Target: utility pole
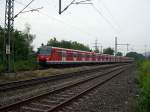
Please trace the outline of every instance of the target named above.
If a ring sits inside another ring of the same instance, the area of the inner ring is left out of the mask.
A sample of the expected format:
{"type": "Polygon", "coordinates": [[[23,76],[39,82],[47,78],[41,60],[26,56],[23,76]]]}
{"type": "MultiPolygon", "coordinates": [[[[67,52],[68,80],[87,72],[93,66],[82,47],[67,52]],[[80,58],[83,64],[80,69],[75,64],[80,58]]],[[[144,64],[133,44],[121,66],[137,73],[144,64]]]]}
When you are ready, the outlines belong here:
{"type": "Polygon", "coordinates": [[[12,33],[14,24],[14,0],[6,0],[5,15],[5,26],[4,24],[5,29],[4,40],[3,56],[5,68],[6,71],[9,72],[14,71],[13,64],[14,60],[13,56],[14,57],[13,37],[12,33]]]}
{"type": "Polygon", "coordinates": [[[96,39],[94,44],[95,44],[94,48],[95,46],[95,51],[98,52],[99,52],[98,40],[96,39]]]}
{"type": "Polygon", "coordinates": [[[129,50],[129,44],[125,44],[127,45],[127,54],[129,50]]]}
{"type": "Polygon", "coordinates": [[[117,54],[117,44],[118,46],[117,41],[117,37],[115,37],[115,57],[117,54]]]}
{"type": "Polygon", "coordinates": [[[31,11],[31,12],[35,11],[39,11],[37,10],[42,9],[42,7],[40,8],[32,9],[27,11],[23,11],[35,0],[31,0],[31,2],[30,2],[18,13],[14,16],[14,0],[6,0],[5,13],[5,23],[4,27],[5,27],[4,37],[3,41],[4,39],[3,46],[3,62],[5,69],[5,71],[9,73],[10,72],[14,72],[14,41],[13,34],[14,20],[19,14],[24,13],[31,11]]]}
{"type": "Polygon", "coordinates": [[[59,14],[61,14],[61,0],[59,0],[59,14]]]}
{"type": "Polygon", "coordinates": [[[127,47],[127,51],[128,53],[128,49],[130,44],[118,44],[117,37],[115,37],[115,55],[116,57],[118,50],[117,52],[118,48],[118,45],[126,45],[127,47]]]}
{"type": "Polygon", "coordinates": [[[103,46],[101,44],[100,48],[101,46],[101,54],[103,54],[103,46]]]}
{"type": "MultiPolygon", "coordinates": [[[[95,52],[99,53],[99,48],[98,44],[101,44],[97,42],[99,41],[96,39],[93,47],[95,48],[95,52]]],[[[101,46],[101,54],[102,52],[102,44],[101,46]]]]}
{"type": "Polygon", "coordinates": [[[127,46],[127,52],[128,54],[128,49],[130,44],[116,44],[119,45],[123,45],[127,46]]]}
{"type": "Polygon", "coordinates": [[[147,57],[147,45],[145,45],[145,57],[147,57]]]}

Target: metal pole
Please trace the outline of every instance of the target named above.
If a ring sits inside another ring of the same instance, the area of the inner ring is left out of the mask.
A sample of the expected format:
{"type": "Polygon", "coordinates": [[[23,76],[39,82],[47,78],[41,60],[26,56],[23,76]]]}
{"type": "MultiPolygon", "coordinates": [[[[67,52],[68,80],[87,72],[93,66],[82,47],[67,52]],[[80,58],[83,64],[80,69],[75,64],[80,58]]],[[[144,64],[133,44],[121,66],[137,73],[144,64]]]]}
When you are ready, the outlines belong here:
{"type": "Polygon", "coordinates": [[[103,54],[103,46],[101,44],[101,54],[103,54]]]}
{"type": "Polygon", "coordinates": [[[61,0],[59,0],[59,14],[61,14],[61,0]]]}
{"type": "Polygon", "coordinates": [[[127,44],[127,51],[126,55],[128,52],[129,48],[129,44],[127,44]]]}
{"type": "Polygon", "coordinates": [[[117,54],[117,37],[115,37],[115,57],[117,54]]]}
{"type": "Polygon", "coordinates": [[[13,16],[14,10],[14,0],[6,0],[6,4],[5,15],[5,28],[4,43],[4,50],[5,66],[5,70],[8,72],[14,71],[13,66],[12,68],[13,63],[12,65],[13,59],[13,52],[14,54],[13,49],[13,43],[10,42],[13,40],[12,34],[13,28],[14,19],[13,18],[14,14],[13,16]]]}

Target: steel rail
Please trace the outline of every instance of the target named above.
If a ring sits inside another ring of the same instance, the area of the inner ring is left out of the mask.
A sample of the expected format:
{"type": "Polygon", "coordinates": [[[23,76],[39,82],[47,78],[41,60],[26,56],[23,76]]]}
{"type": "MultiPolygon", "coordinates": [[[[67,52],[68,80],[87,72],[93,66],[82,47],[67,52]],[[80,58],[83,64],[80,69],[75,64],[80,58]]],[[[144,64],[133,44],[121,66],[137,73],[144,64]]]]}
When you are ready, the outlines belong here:
{"type": "MultiPolygon", "coordinates": [[[[43,93],[39,95],[32,97],[34,98],[29,98],[25,100],[14,103],[4,107],[1,107],[0,110],[2,112],[7,112],[9,110],[13,109],[17,107],[19,108],[21,106],[25,104],[27,104],[31,102],[39,99],[46,96],[47,95],[61,91],[70,87],[72,87],[76,85],[80,84],[84,82],[86,82],[90,80],[94,79],[98,77],[101,77],[105,75],[120,69],[124,67],[119,67],[114,69],[113,69],[101,74],[97,76],[93,76],[92,78],[90,77],[86,79],[82,80],[84,79],[78,81],[78,82],[73,83],[69,85],[65,85],[64,87],[58,88],[54,90],[43,93]]],[[[123,66],[128,66],[126,65],[125,65],[123,66]]]]}
{"type": "Polygon", "coordinates": [[[120,66],[120,64],[117,64],[109,66],[104,66],[92,69],[79,71],[70,73],[64,73],[51,76],[49,76],[38,78],[30,79],[28,80],[16,81],[8,83],[0,84],[0,92],[6,92],[4,91],[14,90],[16,89],[28,87],[33,85],[45,83],[50,81],[54,81],[67,78],[75,76],[77,76],[77,74],[82,74],[80,73],[84,74],[96,71],[97,70],[111,68],[116,66],[120,66]]]}
{"type": "Polygon", "coordinates": [[[78,99],[89,92],[101,85],[105,84],[106,83],[110,80],[117,76],[125,70],[126,69],[121,69],[123,70],[119,70],[119,72],[107,79],[102,82],[100,82],[100,83],[88,88],[82,92],[76,95],[61,103],[57,105],[51,109],[46,112],[53,112],[58,110],[62,108],[72,102],[76,100],[77,99],[78,99]]]}

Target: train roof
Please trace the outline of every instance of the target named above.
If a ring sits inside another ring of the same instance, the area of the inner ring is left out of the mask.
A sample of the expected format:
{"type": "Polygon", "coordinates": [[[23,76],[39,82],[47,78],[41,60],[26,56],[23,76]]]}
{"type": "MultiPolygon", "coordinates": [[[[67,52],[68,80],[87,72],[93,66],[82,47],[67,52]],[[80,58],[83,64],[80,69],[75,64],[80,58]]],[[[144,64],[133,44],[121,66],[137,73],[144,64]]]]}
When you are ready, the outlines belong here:
{"type": "Polygon", "coordinates": [[[85,51],[72,49],[64,48],[59,47],[47,46],[40,46],[42,47],[55,48],[60,49],[71,50],[81,52],[91,53],[95,53],[96,52],[85,51]]]}
{"type": "MultiPolygon", "coordinates": [[[[46,46],[42,46],[39,48],[43,47],[54,48],[60,49],[71,50],[85,53],[89,53],[94,54],[92,53],[97,54],[107,56],[113,56],[115,55],[104,54],[93,52],[87,51],[77,50],[65,48],[58,47],[48,46],[44,45],[46,46]]],[[[117,57],[121,58],[119,57],[130,58],[130,57],[121,56],[117,56],[117,57]]]]}

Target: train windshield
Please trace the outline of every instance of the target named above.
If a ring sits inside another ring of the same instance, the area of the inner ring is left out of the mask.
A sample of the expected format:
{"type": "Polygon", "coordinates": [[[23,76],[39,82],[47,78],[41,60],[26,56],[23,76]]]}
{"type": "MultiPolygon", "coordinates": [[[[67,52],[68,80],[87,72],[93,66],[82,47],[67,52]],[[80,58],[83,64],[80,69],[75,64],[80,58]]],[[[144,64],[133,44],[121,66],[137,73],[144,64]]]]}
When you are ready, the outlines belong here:
{"type": "Polygon", "coordinates": [[[51,53],[51,48],[49,47],[41,47],[39,50],[39,54],[48,55],[52,54],[51,53]]]}

